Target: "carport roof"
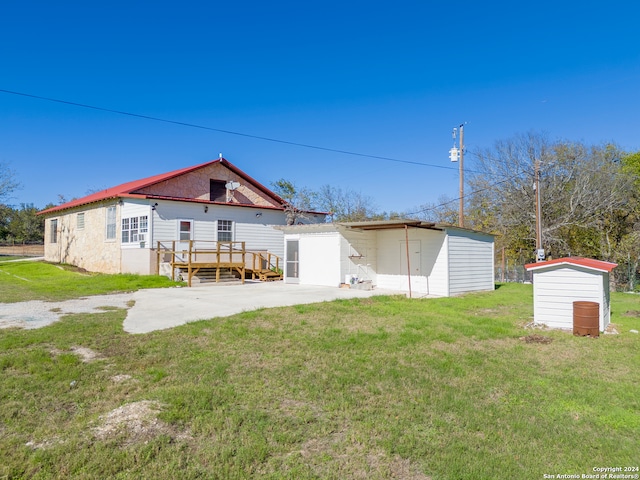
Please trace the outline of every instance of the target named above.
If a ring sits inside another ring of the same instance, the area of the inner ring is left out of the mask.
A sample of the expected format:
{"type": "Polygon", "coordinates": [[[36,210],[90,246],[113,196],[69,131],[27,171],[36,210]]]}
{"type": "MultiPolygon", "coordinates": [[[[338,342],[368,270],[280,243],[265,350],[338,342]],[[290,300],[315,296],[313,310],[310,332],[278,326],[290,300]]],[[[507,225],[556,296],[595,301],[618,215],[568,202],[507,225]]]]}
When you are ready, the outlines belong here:
{"type": "Polygon", "coordinates": [[[486,233],[473,230],[450,225],[439,224],[420,220],[400,220],[378,220],[354,222],[341,222],[318,224],[292,225],[286,226],[274,226],[274,228],[290,233],[315,232],[328,232],[337,231],[341,229],[350,229],[366,231],[379,230],[402,229],[406,227],[428,229],[441,231],[458,230],[476,233],[493,237],[493,234],[486,233]]]}
{"type": "Polygon", "coordinates": [[[366,230],[371,230],[394,229],[408,227],[435,229],[440,230],[435,223],[416,220],[386,220],[382,221],[372,221],[350,222],[338,222],[337,224],[345,227],[366,230]]]}

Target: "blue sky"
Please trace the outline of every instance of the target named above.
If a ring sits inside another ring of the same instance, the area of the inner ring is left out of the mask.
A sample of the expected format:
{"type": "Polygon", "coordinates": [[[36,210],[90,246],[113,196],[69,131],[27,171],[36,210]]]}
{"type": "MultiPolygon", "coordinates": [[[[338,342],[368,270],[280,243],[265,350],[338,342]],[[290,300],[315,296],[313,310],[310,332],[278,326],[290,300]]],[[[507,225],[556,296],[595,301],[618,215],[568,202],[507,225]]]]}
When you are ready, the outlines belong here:
{"type": "MultiPolygon", "coordinates": [[[[406,163],[349,155],[155,121],[0,92],[0,162],[9,165],[22,186],[8,203],[31,203],[41,207],[63,195],[69,199],[102,188],[215,159],[220,154],[265,185],[284,177],[299,186],[316,189],[325,184],[354,190],[372,198],[379,210],[411,211],[444,195],[458,196],[458,169],[448,160],[452,128],[466,121],[465,142],[469,152],[522,132],[539,131],[557,138],[594,143],[613,142],[630,151],[640,150],[640,44],[636,26],[640,8],[635,1],[443,2],[417,1],[228,2],[72,1],[51,2],[23,0],[0,5],[0,89],[285,141],[402,160],[406,163]]],[[[473,156],[468,154],[464,164],[473,169],[473,156]]]]}

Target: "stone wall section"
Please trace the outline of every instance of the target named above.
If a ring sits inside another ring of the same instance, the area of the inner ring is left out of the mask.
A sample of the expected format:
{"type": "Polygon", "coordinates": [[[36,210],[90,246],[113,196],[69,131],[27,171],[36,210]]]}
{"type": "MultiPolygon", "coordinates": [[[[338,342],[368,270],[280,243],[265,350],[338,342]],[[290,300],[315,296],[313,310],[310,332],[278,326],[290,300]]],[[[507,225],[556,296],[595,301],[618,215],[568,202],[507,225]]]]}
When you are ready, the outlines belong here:
{"type": "Polygon", "coordinates": [[[210,201],[210,180],[217,180],[226,182],[233,181],[240,183],[240,187],[236,190],[233,198],[230,203],[245,204],[270,207],[281,207],[278,203],[265,194],[259,189],[220,163],[216,163],[208,166],[150,186],[136,191],[136,193],[171,197],[176,198],[189,198],[210,201]]]}
{"type": "Polygon", "coordinates": [[[120,273],[121,263],[120,237],[121,233],[120,208],[116,206],[116,238],[112,240],[106,240],[106,223],[107,207],[114,203],[105,203],[92,206],[85,206],[81,209],[77,209],[61,212],[56,216],[48,216],[45,221],[45,235],[44,256],[46,261],[70,264],[92,272],[111,273],[120,273]],[[58,219],[57,232],[57,243],[51,243],[51,227],[54,219],[58,219]],[[78,228],[78,213],[84,213],[84,228],[78,228]]]}

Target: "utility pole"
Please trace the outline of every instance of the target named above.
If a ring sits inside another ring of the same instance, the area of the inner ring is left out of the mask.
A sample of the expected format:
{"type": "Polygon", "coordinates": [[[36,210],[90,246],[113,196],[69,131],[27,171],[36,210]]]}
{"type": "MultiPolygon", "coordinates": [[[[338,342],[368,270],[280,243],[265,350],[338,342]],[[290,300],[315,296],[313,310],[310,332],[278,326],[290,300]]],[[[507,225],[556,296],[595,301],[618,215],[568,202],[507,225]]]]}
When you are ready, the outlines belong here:
{"type": "Polygon", "coordinates": [[[460,126],[460,152],[459,175],[460,178],[459,193],[460,198],[459,203],[459,227],[464,228],[464,170],[463,166],[464,154],[464,126],[462,123],[460,126]]]}
{"type": "Polygon", "coordinates": [[[545,253],[542,246],[541,215],[540,192],[540,184],[539,180],[540,174],[540,161],[536,158],[534,166],[534,182],[535,204],[536,233],[536,261],[539,262],[544,261],[545,257],[545,253]]]}
{"type": "Polygon", "coordinates": [[[457,162],[459,159],[459,182],[460,180],[459,189],[459,219],[458,223],[459,227],[464,228],[464,169],[463,165],[464,157],[464,123],[459,126],[460,130],[459,149],[455,144],[457,128],[453,128],[453,135],[454,144],[453,148],[449,151],[450,155],[449,157],[452,162],[457,162]]]}

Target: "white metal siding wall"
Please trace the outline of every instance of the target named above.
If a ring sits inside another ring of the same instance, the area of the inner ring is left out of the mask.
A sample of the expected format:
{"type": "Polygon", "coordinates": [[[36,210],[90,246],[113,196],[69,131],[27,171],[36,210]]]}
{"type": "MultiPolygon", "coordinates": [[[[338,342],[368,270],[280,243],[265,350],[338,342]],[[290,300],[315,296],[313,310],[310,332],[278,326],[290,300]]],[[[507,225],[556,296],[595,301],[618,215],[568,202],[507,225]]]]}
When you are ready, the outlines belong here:
{"type": "Polygon", "coordinates": [[[151,206],[148,200],[142,201],[128,200],[124,202],[121,208],[121,217],[124,218],[139,216],[149,215],[151,211],[151,206]]]}
{"type": "Polygon", "coordinates": [[[121,273],[130,273],[144,275],[148,275],[155,274],[155,269],[154,252],[147,248],[140,248],[138,245],[138,248],[127,248],[122,250],[121,263],[121,273]]]}
{"type": "MultiPolygon", "coordinates": [[[[419,229],[409,229],[409,241],[420,241],[420,275],[411,275],[411,285],[412,291],[420,294],[440,296],[447,296],[447,284],[446,255],[443,256],[441,252],[445,243],[445,233],[440,231],[419,229]]],[[[408,291],[408,279],[406,273],[406,258],[401,258],[406,239],[404,230],[377,231],[378,252],[377,267],[377,287],[386,289],[408,291]]]]}
{"type": "Polygon", "coordinates": [[[193,211],[188,204],[184,204],[175,202],[162,202],[161,200],[153,213],[153,240],[155,244],[157,241],[166,242],[174,240],[178,240],[178,232],[177,219],[192,219],[193,211]]]}
{"type": "Polygon", "coordinates": [[[600,272],[578,267],[561,265],[556,267],[551,267],[542,271],[534,271],[533,279],[534,285],[534,322],[549,325],[549,327],[571,329],[573,325],[573,301],[588,301],[600,303],[600,330],[604,329],[608,323],[608,308],[605,322],[603,295],[603,276],[609,276],[600,272]]]}
{"type": "Polygon", "coordinates": [[[376,274],[377,264],[376,259],[377,253],[375,232],[368,232],[349,230],[342,233],[341,238],[340,267],[340,274],[341,282],[345,281],[347,275],[353,275],[357,277],[361,280],[371,280],[373,285],[377,285],[377,278],[376,274]]]}
{"type": "Polygon", "coordinates": [[[217,220],[230,220],[234,222],[234,241],[246,241],[246,248],[250,250],[267,250],[283,258],[283,233],[275,229],[270,225],[286,225],[286,219],[284,212],[240,207],[229,207],[222,205],[208,205],[208,212],[204,212],[204,204],[196,204],[176,202],[165,202],[159,201],[153,218],[153,235],[154,241],[169,241],[178,239],[178,220],[193,220],[193,240],[215,241],[217,237],[217,220]]]}
{"type": "Polygon", "coordinates": [[[318,233],[302,235],[299,240],[300,272],[299,280],[300,284],[330,286],[338,287],[343,280],[340,279],[340,247],[341,237],[339,233],[335,232],[329,233],[318,233]]]}
{"type": "Polygon", "coordinates": [[[274,229],[271,225],[244,224],[237,224],[236,231],[236,241],[246,241],[246,250],[266,250],[278,256],[282,259],[284,258],[284,244],[283,239],[284,235],[282,231],[274,229]]]}
{"type": "Polygon", "coordinates": [[[603,272],[602,275],[603,284],[602,285],[603,298],[603,302],[600,309],[600,330],[603,331],[607,327],[610,322],[610,276],[608,272],[603,272]]]}
{"type": "Polygon", "coordinates": [[[428,294],[438,296],[449,296],[448,280],[449,276],[447,259],[448,257],[448,252],[446,247],[447,239],[445,232],[439,231],[428,231],[422,234],[427,236],[423,242],[423,252],[426,269],[422,272],[428,274],[429,289],[428,294]]]}
{"type": "Polygon", "coordinates": [[[450,296],[474,291],[494,290],[494,248],[493,237],[472,232],[450,229],[448,233],[449,289],[450,296]]]}
{"type": "MultiPolygon", "coordinates": [[[[151,232],[153,228],[152,223],[152,210],[148,200],[141,201],[139,200],[126,200],[121,208],[121,215],[120,224],[116,231],[121,232],[122,224],[122,218],[127,218],[144,216],[148,216],[148,226],[149,230],[146,235],[145,248],[150,248],[151,232]]],[[[120,243],[122,249],[140,249],[140,242],[128,242],[130,243],[120,243]]],[[[127,260],[123,256],[121,269],[123,273],[138,273],[139,267],[133,272],[126,268],[127,260]]],[[[117,240],[121,242],[121,237],[117,240]]]]}

